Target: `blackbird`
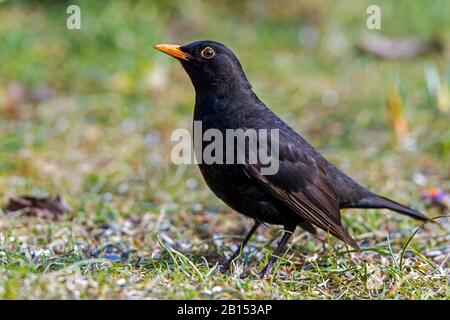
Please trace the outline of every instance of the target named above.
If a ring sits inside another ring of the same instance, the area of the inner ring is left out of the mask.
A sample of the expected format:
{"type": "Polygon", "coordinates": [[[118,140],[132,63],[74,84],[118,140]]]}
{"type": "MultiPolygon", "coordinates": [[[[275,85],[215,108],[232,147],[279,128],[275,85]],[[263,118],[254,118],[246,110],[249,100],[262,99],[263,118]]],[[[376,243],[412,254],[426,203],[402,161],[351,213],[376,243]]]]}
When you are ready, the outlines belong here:
{"type": "Polygon", "coordinates": [[[225,266],[229,267],[231,262],[238,257],[242,249],[262,223],[282,225],[285,231],[277,248],[267,264],[260,274],[262,278],[266,277],[292,234],[298,226],[314,234],[317,227],[330,233],[359,251],[358,244],[348,233],[341,223],[340,208],[386,208],[422,221],[429,221],[428,217],[421,213],[389,199],[371,192],[356,182],[328,161],[287,124],[270,110],[254,93],[238,59],[231,50],[219,42],[207,40],[193,42],[182,46],[163,44],[156,45],[155,48],[179,60],[190,78],[195,90],[195,98],[194,121],[202,121],[202,132],[212,128],[224,133],[228,129],[278,129],[279,159],[279,168],[275,174],[265,175],[261,173],[262,164],[257,161],[252,164],[248,161],[233,164],[221,163],[199,164],[200,170],[209,188],[223,201],[234,210],[255,220],[254,225],[246,236],[240,248],[234,252],[225,266]]]}

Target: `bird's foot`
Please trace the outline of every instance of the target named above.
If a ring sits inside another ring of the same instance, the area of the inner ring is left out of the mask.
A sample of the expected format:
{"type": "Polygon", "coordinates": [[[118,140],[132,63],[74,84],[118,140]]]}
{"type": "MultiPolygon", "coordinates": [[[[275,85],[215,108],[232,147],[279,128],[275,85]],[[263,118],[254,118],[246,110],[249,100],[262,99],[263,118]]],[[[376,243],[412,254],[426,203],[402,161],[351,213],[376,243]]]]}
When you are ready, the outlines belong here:
{"type": "Polygon", "coordinates": [[[262,280],[267,280],[268,274],[269,276],[269,271],[265,269],[263,271],[258,274],[259,278],[262,280]]]}
{"type": "Polygon", "coordinates": [[[229,274],[229,273],[231,266],[231,265],[227,263],[225,264],[224,264],[220,266],[219,265],[218,271],[223,274],[229,274]]]}
{"type": "Polygon", "coordinates": [[[219,269],[221,273],[228,273],[230,270],[234,261],[236,260],[236,257],[232,257],[226,261],[223,265],[221,265],[219,269]]]}
{"type": "Polygon", "coordinates": [[[239,276],[240,279],[258,280],[260,279],[259,274],[257,274],[247,271],[243,271],[239,276]]]}
{"type": "Polygon", "coordinates": [[[260,279],[263,280],[267,280],[268,276],[270,273],[272,268],[273,262],[273,260],[271,260],[264,268],[259,274],[260,279]]]}

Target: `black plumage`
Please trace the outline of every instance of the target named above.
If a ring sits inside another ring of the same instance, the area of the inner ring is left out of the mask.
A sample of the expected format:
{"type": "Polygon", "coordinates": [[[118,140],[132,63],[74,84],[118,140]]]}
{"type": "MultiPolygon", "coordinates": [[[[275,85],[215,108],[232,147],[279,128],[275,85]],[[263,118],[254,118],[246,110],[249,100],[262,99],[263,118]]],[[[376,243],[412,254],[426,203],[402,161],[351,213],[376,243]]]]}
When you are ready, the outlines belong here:
{"type": "MultiPolygon", "coordinates": [[[[201,121],[203,132],[214,127],[224,133],[226,129],[279,129],[279,171],[273,175],[262,175],[260,163],[228,164],[199,164],[200,170],[207,184],[216,195],[232,208],[238,212],[255,219],[255,224],[244,240],[244,246],[261,223],[284,225],[286,231],[274,255],[262,273],[262,278],[267,275],[276,257],[281,251],[292,233],[298,225],[310,232],[315,233],[315,227],[319,227],[358,249],[358,245],[341,224],[340,208],[387,208],[423,221],[429,220],[424,214],[371,192],[353,180],[329,162],[304,139],[260,101],[254,92],[238,60],[231,50],[222,44],[214,41],[198,41],[183,46],[167,45],[157,45],[156,48],[178,59],[188,74],[195,89],[195,98],[194,121],[201,121]]],[[[238,256],[239,250],[231,256],[230,262],[238,256]]]]}

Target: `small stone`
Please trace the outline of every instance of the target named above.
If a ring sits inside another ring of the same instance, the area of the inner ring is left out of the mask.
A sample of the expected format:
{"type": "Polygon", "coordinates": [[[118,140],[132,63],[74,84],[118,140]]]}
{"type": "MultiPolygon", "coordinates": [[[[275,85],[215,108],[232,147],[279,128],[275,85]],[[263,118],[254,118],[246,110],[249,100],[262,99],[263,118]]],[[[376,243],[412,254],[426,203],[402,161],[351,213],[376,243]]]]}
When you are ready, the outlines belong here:
{"type": "Polygon", "coordinates": [[[211,291],[214,293],[220,292],[224,289],[220,286],[214,286],[211,291]]]}
{"type": "Polygon", "coordinates": [[[113,197],[112,193],[108,192],[104,194],[103,197],[103,201],[106,202],[111,202],[113,197]]]}
{"type": "Polygon", "coordinates": [[[144,138],[145,144],[149,146],[153,146],[160,142],[160,138],[161,140],[161,135],[158,131],[154,130],[152,130],[146,134],[144,138]]]}
{"type": "Polygon", "coordinates": [[[105,259],[110,260],[116,262],[122,261],[121,260],[121,256],[117,254],[113,253],[108,253],[110,254],[105,254],[104,257],[105,259]]]}
{"type": "Polygon", "coordinates": [[[129,189],[128,184],[124,183],[121,183],[118,187],[118,193],[122,194],[126,193],[129,189]]]}
{"type": "Polygon", "coordinates": [[[201,212],[203,209],[203,205],[199,203],[194,203],[191,207],[194,212],[201,212]]]}
{"type": "Polygon", "coordinates": [[[309,48],[316,46],[320,38],[320,36],[319,32],[316,27],[311,25],[307,25],[299,29],[298,34],[298,41],[303,45],[309,48]]]}
{"type": "Polygon", "coordinates": [[[412,177],[414,182],[418,185],[421,186],[425,186],[427,182],[427,177],[421,173],[417,172],[415,173],[414,173],[412,177]]]}
{"type": "Polygon", "coordinates": [[[202,290],[202,295],[204,295],[208,296],[212,295],[212,291],[207,289],[203,291],[202,290]]]}
{"type": "Polygon", "coordinates": [[[159,252],[155,251],[153,251],[151,257],[151,259],[156,260],[162,259],[161,258],[161,256],[159,252]]]}
{"type": "Polygon", "coordinates": [[[186,184],[186,186],[189,190],[193,190],[197,188],[198,184],[196,180],[192,178],[191,178],[187,180],[185,184],[186,184]]]}
{"type": "Polygon", "coordinates": [[[328,89],[324,91],[321,97],[322,102],[325,106],[329,107],[333,107],[337,105],[339,98],[339,97],[336,91],[334,90],[328,89]]]}

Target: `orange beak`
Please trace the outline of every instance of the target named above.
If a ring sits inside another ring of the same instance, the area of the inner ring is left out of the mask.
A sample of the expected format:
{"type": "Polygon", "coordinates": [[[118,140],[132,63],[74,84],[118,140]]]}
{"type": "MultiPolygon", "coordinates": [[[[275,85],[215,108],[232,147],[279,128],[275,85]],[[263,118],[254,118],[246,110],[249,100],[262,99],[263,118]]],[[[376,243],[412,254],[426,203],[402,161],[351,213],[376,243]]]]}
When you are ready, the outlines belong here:
{"type": "Polygon", "coordinates": [[[181,50],[179,45],[163,44],[159,44],[154,46],[154,48],[171,56],[175,58],[185,60],[187,61],[192,58],[192,56],[186,53],[181,50]]]}

